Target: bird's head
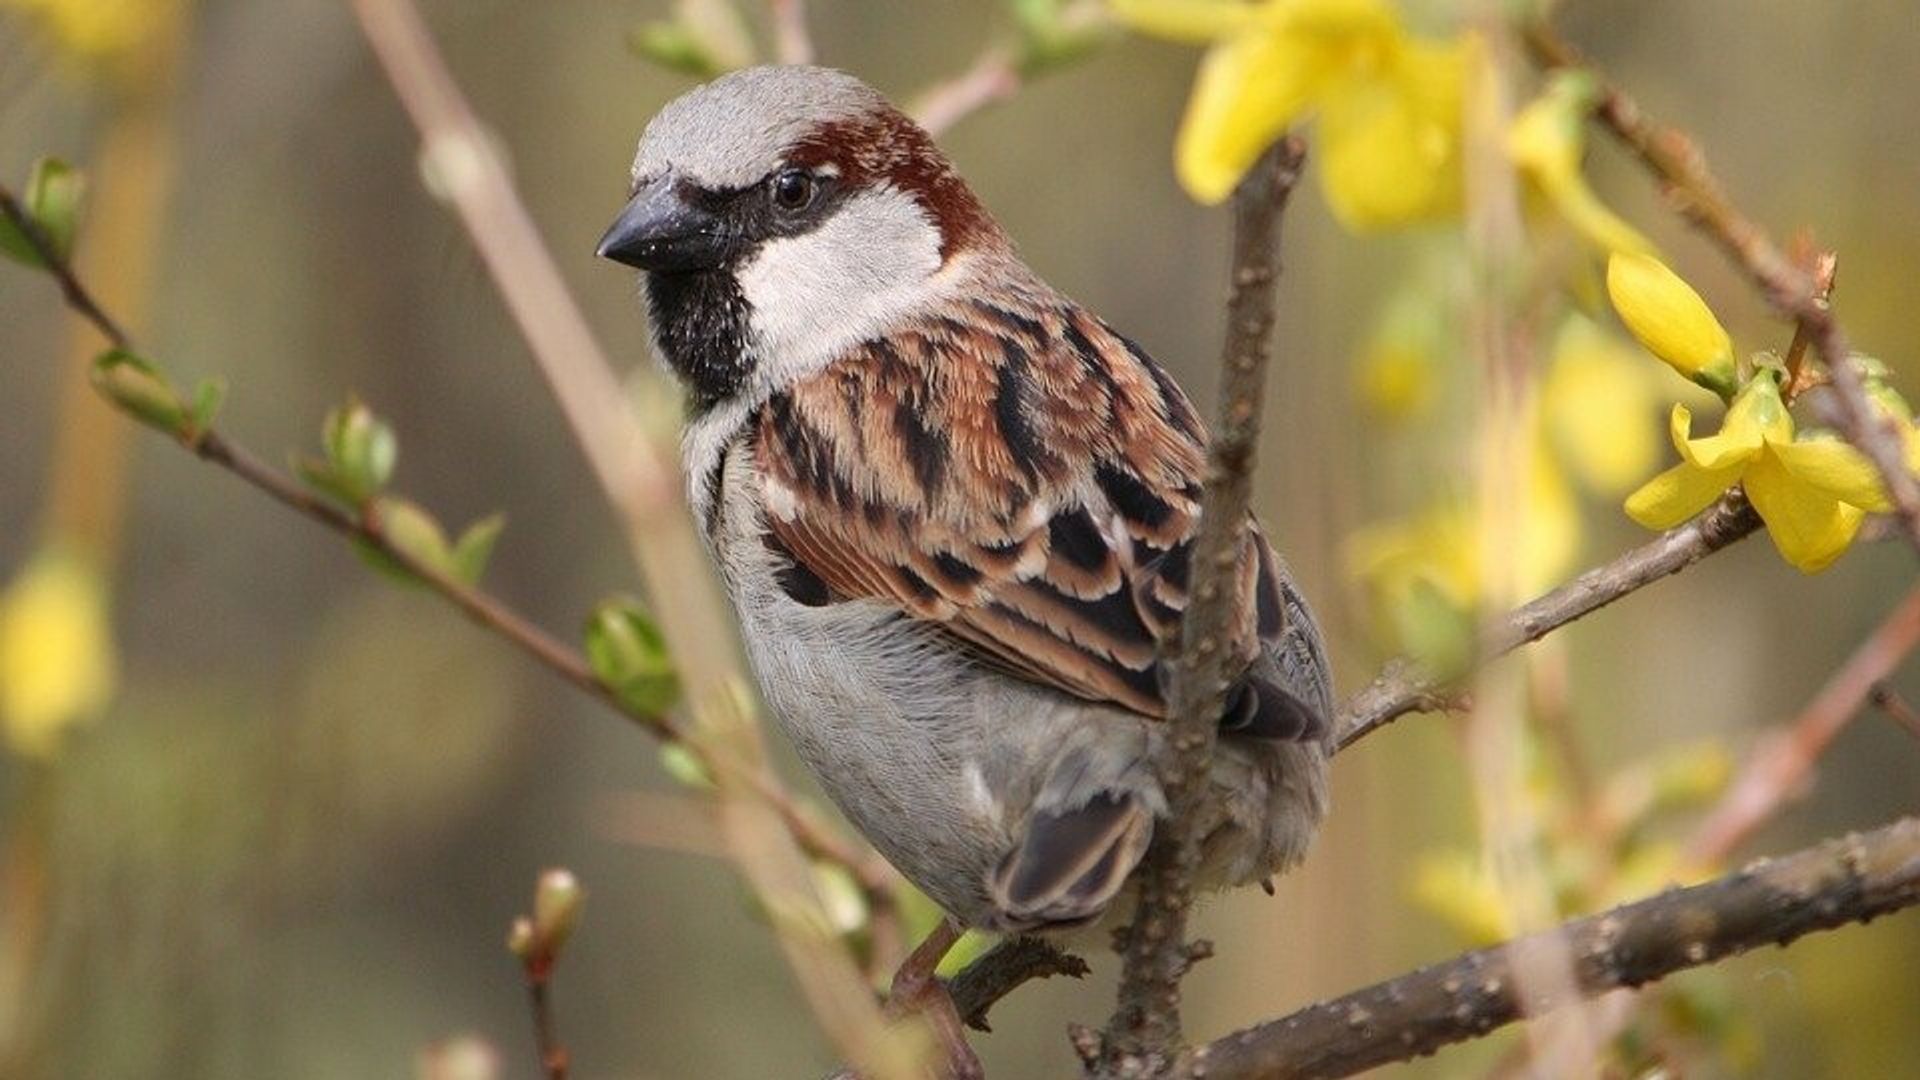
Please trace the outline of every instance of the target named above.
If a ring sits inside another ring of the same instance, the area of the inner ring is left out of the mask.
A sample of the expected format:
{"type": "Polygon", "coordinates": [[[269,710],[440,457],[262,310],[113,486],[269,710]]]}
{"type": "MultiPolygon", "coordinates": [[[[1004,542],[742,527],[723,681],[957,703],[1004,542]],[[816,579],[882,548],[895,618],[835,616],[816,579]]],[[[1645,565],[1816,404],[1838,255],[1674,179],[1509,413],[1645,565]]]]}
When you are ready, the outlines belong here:
{"type": "Polygon", "coordinates": [[[768,66],[732,72],[674,99],[646,126],[633,166],[630,199],[600,242],[598,254],[645,271],[655,340],[666,361],[689,383],[697,402],[711,405],[757,383],[777,387],[823,366],[849,347],[878,335],[932,301],[949,269],[969,256],[1008,250],[1005,237],[926,132],[859,79],[842,72],[809,66],[768,66]]]}

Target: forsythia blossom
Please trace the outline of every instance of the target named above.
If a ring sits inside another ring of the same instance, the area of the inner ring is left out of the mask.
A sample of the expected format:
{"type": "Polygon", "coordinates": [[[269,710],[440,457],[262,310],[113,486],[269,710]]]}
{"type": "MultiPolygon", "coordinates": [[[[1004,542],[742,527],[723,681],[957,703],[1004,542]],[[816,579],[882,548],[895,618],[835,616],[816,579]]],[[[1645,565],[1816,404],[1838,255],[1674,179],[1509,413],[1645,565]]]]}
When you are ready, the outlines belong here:
{"type": "Polygon", "coordinates": [[[1335,216],[1350,229],[1390,227],[1453,215],[1460,209],[1462,117],[1466,83],[1478,51],[1474,39],[1464,35],[1442,42],[1409,36],[1389,0],[1111,0],[1114,12],[1141,32],[1212,45],[1201,66],[1176,145],[1177,173],[1190,195],[1207,204],[1224,200],[1261,153],[1307,112],[1318,113],[1322,184],[1335,216]]]}
{"type": "Polygon", "coordinates": [[[1735,356],[1730,336],[1696,292],[1660,260],[1644,253],[1617,252],[1608,260],[1607,287],[1611,302],[1628,330],[1649,350],[1683,376],[1728,400],[1734,395],[1737,379],[1735,356]]]}
{"type": "Polygon", "coordinates": [[[1585,146],[1586,119],[1595,91],[1592,76],[1581,72],[1558,73],[1539,98],[1519,112],[1508,134],[1508,155],[1526,178],[1580,234],[1605,251],[1651,254],[1653,244],[1603,203],[1588,184],[1581,167],[1585,146]]]}
{"type": "Polygon", "coordinates": [[[41,758],[55,753],[64,730],[104,709],[113,691],[115,663],[107,616],[107,590],[96,567],[75,555],[52,548],[34,557],[0,596],[0,718],[8,745],[18,753],[41,758]]]}
{"type": "Polygon", "coordinates": [[[66,53],[80,59],[105,59],[124,53],[147,39],[162,23],[178,0],[0,0],[0,6],[22,10],[37,18],[66,53]]]}
{"type": "Polygon", "coordinates": [[[1805,573],[1825,568],[1851,544],[1866,511],[1885,511],[1889,506],[1877,473],[1863,455],[1838,439],[1822,435],[1798,435],[1772,373],[1762,372],[1737,394],[1717,435],[1691,438],[1691,413],[1682,405],[1673,406],[1670,437],[1683,460],[1634,492],[1626,501],[1627,513],[1647,528],[1668,529],[1699,513],[1735,483],[1741,484],[1782,556],[1805,573]]]}

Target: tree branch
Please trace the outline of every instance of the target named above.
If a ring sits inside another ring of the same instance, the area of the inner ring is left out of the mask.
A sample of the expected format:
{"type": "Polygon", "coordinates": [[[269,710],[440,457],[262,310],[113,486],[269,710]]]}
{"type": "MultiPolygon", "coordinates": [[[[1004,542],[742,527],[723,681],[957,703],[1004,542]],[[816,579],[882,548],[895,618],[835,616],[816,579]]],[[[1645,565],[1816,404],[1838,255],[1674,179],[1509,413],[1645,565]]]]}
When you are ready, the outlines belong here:
{"type": "Polygon", "coordinates": [[[1208,779],[1219,719],[1230,679],[1238,673],[1231,641],[1238,569],[1242,557],[1275,311],[1280,221],[1305,157],[1304,143],[1289,136],[1267,152],[1242,182],[1234,197],[1234,250],[1218,420],[1209,447],[1200,527],[1193,542],[1191,600],[1184,613],[1178,643],[1167,657],[1169,721],[1158,766],[1170,806],[1135,877],[1139,905],[1130,925],[1115,938],[1124,963],[1117,1006],[1106,1030],[1105,1067],[1113,1073],[1158,1072],[1180,1047],[1179,982],[1205,943],[1186,943],[1185,925],[1207,820],[1208,779]]]}
{"type": "Polygon", "coordinates": [[[44,268],[55,277],[67,305],[97,328],[115,348],[129,348],[130,338],[118,322],[107,314],[78,279],[68,260],[60,257],[55,246],[34,218],[28,214],[12,192],[0,187],[0,212],[19,230],[43,261],[44,268]]]}
{"type": "MultiPolygon", "coordinates": [[[[1693,520],[1594,569],[1512,611],[1491,630],[1483,661],[1505,655],[1617,600],[1680,571],[1757,530],[1761,522],[1742,495],[1734,491],[1693,520]]],[[[1343,750],[1406,713],[1453,706],[1449,681],[1435,678],[1408,659],[1390,662],[1372,683],[1349,697],[1340,711],[1335,751],[1343,750]]]]}
{"type": "Polygon", "coordinates": [[[1806,934],[1870,919],[1920,903],[1920,819],[1908,818],[1865,835],[1853,834],[1779,859],[1762,861],[1705,884],[1670,892],[1571,922],[1550,932],[1469,953],[1199,1046],[1182,1064],[1186,1075],[1225,1080],[1347,1076],[1379,1065],[1424,1056],[1453,1043],[1479,1037],[1499,1026],[1569,1004],[1566,1000],[1518,1001],[1513,978],[1517,955],[1551,946],[1569,948],[1575,961],[1576,993],[1583,998],[1646,984],[1671,974],[1770,944],[1785,945],[1806,934]]]}
{"type": "Polygon", "coordinates": [[[1920,482],[1905,464],[1904,436],[1894,419],[1875,407],[1854,364],[1845,333],[1825,299],[1818,270],[1804,269],[1787,256],[1760,226],[1731,203],[1692,137],[1648,118],[1633,99],[1607,80],[1546,22],[1535,22],[1525,29],[1526,42],[1537,62],[1548,68],[1579,68],[1592,75],[1600,91],[1596,117],[1660,180],[1682,214],[1710,237],[1748,274],[1777,312],[1791,319],[1818,351],[1831,377],[1835,404],[1834,422],[1844,436],[1873,461],[1883,478],[1909,541],[1920,552],[1920,482]]]}
{"type": "Polygon", "coordinates": [[[1080,979],[1090,971],[1086,961],[1041,938],[1018,936],[1002,939],[948,981],[948,992],[960,1016],[970,1027],[983,1032],[991,1030],[987,1021],[990,1008],[1027,981],[1062,975],[1080,979]]]}
{"type": "Polygon", "coordinates": [[[768,0],[769,17],[773,30],[775,60],[781,64],[811,64],[815,62],[816,52],[808,25],[805,0],[768,0]]]}
{"type": "Polygon", "coordinates": [[[986,47],[964,72],[926,90],[908,111],[922,127],[937,138],[971,115],[992,104],[1009,98],[1019,91],[1022,81],[1010,49],[1000,45],[986,47]]]}
{"type": "Polygon", "coordinates": [[[1920,643],[1920,588],[1915,588],[1890,612],[1789,725],[1767,734],[1760,740],[1749,763],[1695,833],[1687,854],[1693,866],[1710,867],[1723,861],[1805,783],[1821,756],[1845,727],[1872,702],[1876,689],[1920,643]]]}
{"type": "MultiPolygon", "coordinates": [[[[202,460],[223,469],[279,504],[346,538],[363,543],[403,569],[482,628],[508,642],[554,674],[663,741],[681,743],[715,767],[725,766],[710,759],[720,751],[709,741],[691,741],[672,716],[635,710],[594,674],[584,657],[486,590],[464,584],[392,543],[375,521],[322,498],[215,429],[207,429],[190,441],[176,438],[175,443],[202,460]]],[[[873,916],[898,937],[897,877],[883,860],[851,844],[811,812],[769,772],[732,767],[774,811],[809,856],[844,867],[861,887],[873,916]]],[[[55,249],[30,219],[21,229],[59,285],[66,304],[95,326],[115,347],[139,352],[72,267],[55,249]]],[[[0,184],[0,211],[11,217],[21,209],[12,192],[0,184]]]]}
{"type": "Polygon", "coordinates": [[[405,112],[420,134],[424,165],[435,175],[533,354],[610,503],[619,513],[642,578],[657,608],[674,614],[662,623],[701,746],[727,747],[727,754],[710,754],[724,829],[736,866],[777,919],[777,942],[824,1033],[850,1058],[875,1075],[903,1075],[917,1068],[912,1042],[887,1029],[864,974],[837,937],[816,932],[826,921],[813,872],[777,807],[758,798],[754,777],[769,775],[751,679],[743,670],[737,634],[679,487],[678,473],[638,425],[610,362],[594,336],[517,191],[504,159],[459,87],[412,0],[350,0],[350,7],[405,112]]]}

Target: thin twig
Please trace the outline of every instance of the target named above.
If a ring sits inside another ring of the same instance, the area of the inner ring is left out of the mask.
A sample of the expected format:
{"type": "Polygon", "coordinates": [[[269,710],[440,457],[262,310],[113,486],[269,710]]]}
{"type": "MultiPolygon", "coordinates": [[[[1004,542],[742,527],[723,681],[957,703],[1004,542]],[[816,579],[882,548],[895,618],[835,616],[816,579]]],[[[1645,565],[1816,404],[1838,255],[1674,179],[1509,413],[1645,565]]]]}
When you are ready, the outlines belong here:
{"type": "Polygon", "coordinates": [[[755,777],[767,774],[765,748],[735,631],[672,467],[638,424],[606,356],[569,291],[512,180],[506,162],[455,81],[413,0],[351,0],[352,9],[399,101],[420,134],[424,161],[441,185],[531,350],[611,504],[618,512],[647,589],[658,609],[674,613],[663,626],[702,745],[726,745],[726,755],[711,755],[723,824],[737,866],[776,919],[777,942],[823,1031],[847,1057],[875,1076],[905,1075],[918,1069],[913,1041],[887,1029],[866,979],[840,938],[817,932],[827,921],[809,864],[776,806],[757,797],[755,777]]]}
{"type": "Polygon", "coordinates": [[[1834,389],[1834,422],[1845,438],[1868,456],[1879,470],[1910,542],[1920,552],[1920,482],[1905,465],[1904,437],[1893,417],[1876,408],[1853,361],[1846,335],[1824,297],[1817,275],[1795,264],[1756,222],[1731,203],[1692,137],[1648,118],[1633,99],[1607,80],[1547,23],[1535,22],[1525,30],[1526,41],[1539,64],[1549,68],[1579,68],[1592,74],[1600,89],[1596,115],[1603,124],[1657,176],[1684,216],[1707,234],[1748,274],[1777,312],[1795,321],[1822,357],[1834,389]]]}
{"type": "MultiPolygon", "coordinates": [[[[1483,660],[1490,660],[1544,637],[1567,624],[1684,569],[1756,531],[1761,523],[1743,496],[1736,491],[1693,520],[1580,576],[1509,613],[1489,630],[1483,660]]],[[[1451,707],[1450,682],[1435,678],[1408,659],[1389,662],[1374,681],[1348,698],[1341,709],[1335,749],[1342,750],[1408,712],[1451,707]]]]}
{"type": "Polygon", "coordinates": [[[543,969],[537,976],[531,964],[526,969],[526,983],[534,1028],[536,1048],[543,1071],[548,1080],[568,1080],[571,1060],[570,1053],[559,1038],[553,1015],[550,991],[550,967],[543,969]]]}
{"type": "Polygon", "coordinates": [[[1219,412],[1208,454],[1200,528],[1192,544],[1192,601],[1184,612],[1178,644],[1166,658],[1169,675],[1167,745],[1158,763],[1169,808],[1134,879],[1140,900],[1130,925],[1115,937],[1123,962],[1118,1002],[1106,1032],[1106,1067],[1114,1073],[1157,1073],[1181,1045],[1178,986],[1195,955],[1184,934],[1206,822],[1205,804],[1218,720],[1230,679],[1237,674],[1232,629],[1238,569],[1244,549],[1251,486],[1275,313],[1275,286],[1279,273],[1279,225],[1306,153],[1303,142],[1289,136],[1265,154],[1241,184],[1234,199],[1234,246],[1219,412]]]}
{"type": "Polygon", "coordinates": [[[1920,738],[1920,714],[1892,687],[1883,682],[1875,685],[1870,696],[1871,702],[1897,724],[1914,737],[1920,738]]]}
{"type": "Polygon", "coordinates": [[[96,327],[115,348],[129,349],[129,337],[122,327],[99,306],[89,291],[82,286],[67,260],[58,256],[56,247],[33,217],[29,215],[11,192],[0,187],[0,212],[24,235],[58,283],[67,304],[96,327]]]}
{"type": "Polygon", "coordinates": [[[985,107],[1013,96],[1021,88],[1022,80],[1009,48],[996,44],[985,49],[967,69],[958,75],[925,91],[908,111],[929,134],[938,136],[950,130],[960,122],[985,107]]]}
{"type": "Polygon", "coordinates": [[[1784,945],[1806,934],[1870,919],[1920,903],[1920,819],[1908,818],[1867,834],[1852,834],[1778,859],[1757,861],[1742,870],[1691,888],[1673,890],[1510,943],[1481,949],[1199,1046],[1182,1062],[1184,1075],[1220,1080],[1339,1077],[1433,1053],[1444,1046],[1485,1035],[1499,1026],[1569,1004],[1561,1000],[1519,1001],[1513,976],[1513,957],[1562,938],[1576,960],[1576,992],[1582,999],[1647,982],[1770,944],[1784,945]]]}
{"type": "Polygon", "coordinates": [[[1004,939],[982,954],[949,980],[948,991],[957,1010],[968,1026],[983,1032],[989,1031],[988,1014],[994,1004],[1028,981],[1062,975],[1077,979],[1083,978],[1090,970],[1086,961],[1041,938],[1019,936],[1004,939]]]}
{"type": "MultiPolygon", "coordinates": [[[[681,741],[715,768],[727,767],[710,759],[723,751],[709,740],[688,740],[686,731],[670,716],[637,710],[626,704],[612,687],[601,681],[578,651],[559,641],[493,594],[461,582],[394,545],[374,521],[352,513],[320,497],[218,431],[210,429],[176,443],[208,463],[216,465],[282,505],[343,536],[370,546],[462,612],[475,624],[512,644],[551,672],[664,741],[681,741]]],[[[876,926],[875,937],[899,941],[898,877],[883,860],[847,841],[796,798],[770,772],[735,766],[727,771],[738,774],[774,809],[787,829],[810,857],[842,866],[853,876],[865,895],[876,926]]],[[[25,232],[48,271],[60,283],[63,299],[119,348],[138,351],[67,261],[37,229],[25,232]]],[[[0,207],[17,206],[14,194],[0,185],[0,207]]]]}
{"type": "Polygon", "coordinates": [[[1696,830],[1687,854],[1695,866],[1710,867],[1721,863],[1802,788],[1831,743],[1868,704],[1877,688],[1920,643],[1920,588],[1915,588],[1899,603],[1859,646],[1791,723],[1762,737],[1752,757],[1716,807],[1696,830]]]}
{"type": "Polygon", "coordinates": [[[809,29],[805,0],[768,0],[769,16],[773,29],[775,59],[782,64],[812,64],[815,60],[816,52],[809,29]]]}

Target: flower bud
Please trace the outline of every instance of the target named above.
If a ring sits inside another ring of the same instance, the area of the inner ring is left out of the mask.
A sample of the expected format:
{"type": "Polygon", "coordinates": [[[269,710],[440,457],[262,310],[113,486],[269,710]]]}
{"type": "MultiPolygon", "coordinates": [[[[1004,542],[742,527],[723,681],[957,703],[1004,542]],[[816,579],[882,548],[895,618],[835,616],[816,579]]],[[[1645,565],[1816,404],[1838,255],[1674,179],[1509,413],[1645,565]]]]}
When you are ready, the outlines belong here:
{"type": "Polygon", "coordinates": [[[1607,274],[1608,295],[1623,322],[1641,343],[1680,374],[1729,400],[1737,388],[1737,374],[1731,338],[1699,295],[1682,279],[1658,259],[1648,255],[1617,252],[1609,260],[1607,274]]]}

